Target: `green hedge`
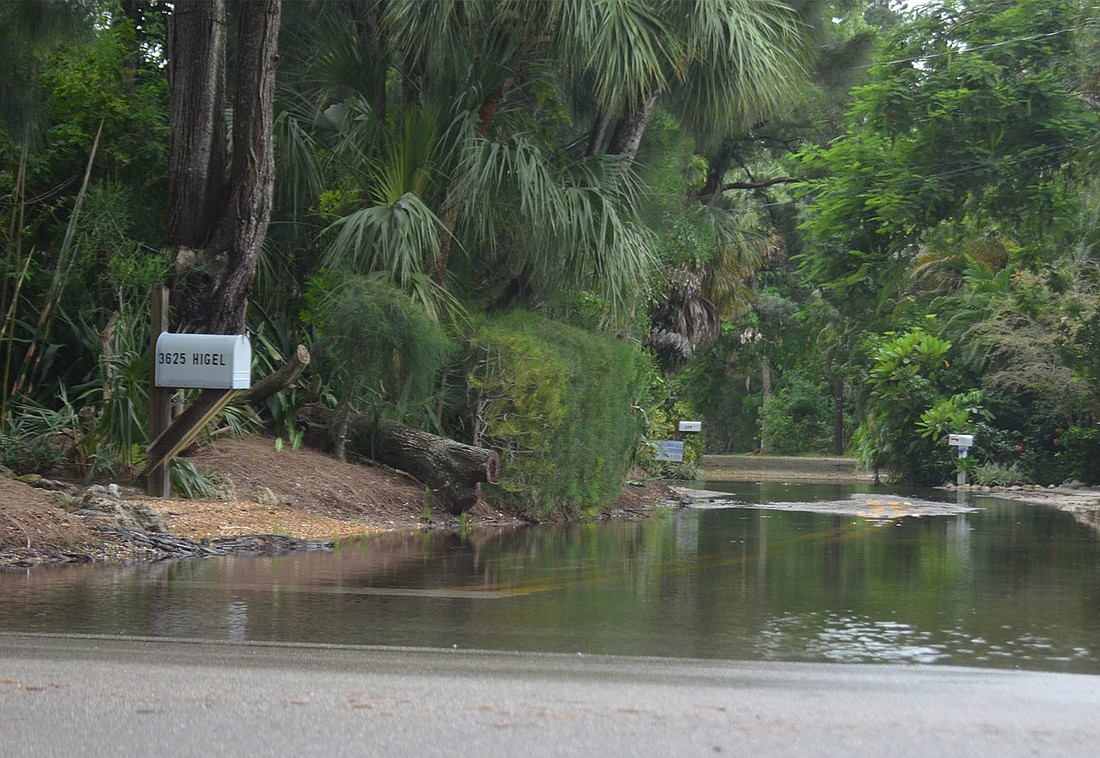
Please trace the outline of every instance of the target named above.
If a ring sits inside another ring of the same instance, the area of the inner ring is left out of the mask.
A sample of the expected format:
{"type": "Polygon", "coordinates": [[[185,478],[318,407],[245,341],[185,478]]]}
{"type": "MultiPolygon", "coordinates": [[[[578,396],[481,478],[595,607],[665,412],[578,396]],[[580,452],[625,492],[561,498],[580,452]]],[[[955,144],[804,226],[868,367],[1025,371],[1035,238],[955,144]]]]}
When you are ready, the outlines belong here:
{"type": "Polygon", "coordinates": [[[475,394],[479,443],[501,452],[503,467],[501,482],[486,488],[488,498],[520,509],[536,520],[572,516],[583,510],[602,506],[619,494],[642,428],[641,414],[633,409],[641,384],[639,367],[641,355],[637,347],[525,312],[515,312],[489,322],[476,329],[471,341],[476,361],[468,380],[475,394]]]}
{"type": "Polygon", "coordinates": [[[1072,426],[1062,432],[1057,444],[1061,449],[1059,455],[1065,458],[1073,477],[1085,483],[1092,484],[1100,482],[1100,424],[1089,427],[1072,426]]]}
{"type": "Polygon", "coordinates": [[[339,278],[315,278],[307,295],[308,310],[302,317],[316,328],[318,347],[312,369],[324,377],[341,402],[348,402],[362,412],[413,425],[419,424],[436,391],[440,374],[454,346],[441,327],[430,319],[406,294],[387,282],[366,277],[346,276],[339,278]]]}

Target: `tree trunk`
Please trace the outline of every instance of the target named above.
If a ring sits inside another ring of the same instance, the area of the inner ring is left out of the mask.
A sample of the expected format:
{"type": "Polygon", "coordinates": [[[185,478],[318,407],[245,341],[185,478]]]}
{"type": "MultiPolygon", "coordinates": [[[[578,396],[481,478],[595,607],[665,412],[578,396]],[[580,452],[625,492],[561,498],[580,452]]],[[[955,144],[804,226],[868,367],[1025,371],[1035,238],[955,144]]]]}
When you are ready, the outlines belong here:
{"type": "MultiPolygon", "coordinates": [[[[458,223],[458,207],[452,204],[445,213],[444,227],[440,232],[438,254],[430,270],[431,277],[440,287],[444,285],[453,246],[454,233],[458,223]]],[[[513,85],[515,79],[508,77],[484,99],[479,109],[479,122],[477,130],[479,137],[486,134],[500,103],[513,85]]],[[[454,187],[449,187],[447,194],[449,199],[454,187]]]]}
{"type": "Polygon", "coordinates": [[[179,0],[169,18],[168,65],[170,96],[168,240],[174,245],[194,249],[202,249],[212,234],[219,216],[226,180],[225,66],[226,36],[226,0],[179,0]]]}
{"type": "Polygon", "coordinates": [[[602,109],[598,113],[595,122],[590,133],[585,155],[589,157],[597,155],[601,149],[610,123],[610,114],[602,109]]]}
{"type": "MultiPolygon", "coordinates": [[[[762,403],[762,410],[766,409],[772,394],[772,373],[770,364],[767,358],[762,358],[761,363],[762,403]]],[[[760,452],[767,455],[771,449],[771,438],[769,434],[762,429],[761,435],[760,452]]]]}
{"type": "MultiPolygon", "coordinates": [[[[838,378],[833,380],[833,449],[834,455],[841,456],[844,452],[844,411],[843,407],[844,397],[844,382],[842,378],[838,378]]],[[[877,481],[877,466],[876,468],[876,483],[877,481]]]]}
{"type": "Polygon", "coordinates": [[[724,180],[732,162],[732,153],[727,143],[723,143],[712,155],[708,155],[706,177],[704,185],[698,194],[700,201],[714,207],[718,207],[721,200],[724,180]]]}
{"type": "Polygon", "coordinates": [[[270,218],[274,183],[274,100],[278,34],[281,12],[281,0],[244,0],[238,29],[233,126],[233,170],[229,201],[221,220],[215,240],[215,253],[224,248],[227,264],[210,300],[206,327],[210,333],[236,334],[245,332],[247,307],[251,297],[253,279],[270,218]]]}
{"type": "Polygon", "coordinates": [[[282,0],[242,0],[236,46],[233,133],[233,171],[227,191],[217,191],[224,181],[224,137],[219,151],[217,134],[224,132],[225,113],[221,103],[225,69],[224,12],[224,0],[197,0],[178,3],[173,14],[173,66],[179,70],[172,77],[172,130],[184,133],[171,144],[170,193],[182,207],[170,228],[170,241],[180,248],[174,279],[179,323],[189,330],[212,333],[243,333],[255,269],[270,218],[274,177],[273,138],[273,109],[277,42],[282,0]],[[205,51],[199,66],[187,62],[193,47],[205,51]],[[200,153],[195,158],[179,154],[192,148],[200,153]]]}
{"type": "Polygon", "coordinates": [[[632,111],[619,122],[608,150],[609,154],[628,156],[631,163],[636,154],[645,130],[652,117],[654,108],[659,95],[655,93],[636,104],[632,111]]]}
{"type": "MultiPolygon", "coordinates": [[[[478,502],[480,482],[496,482],[500,469],[500,457],[495,451],[472,446],[388,421],[375,423],[365,416],[352,414],[347,419],[346,450],[407,472],[433,491],[429,498],[451,514],[458,515],[468,510],[478,502]]],[[[298,419],[311,425],[310,441],[322,440],[327,448],[334,443],[341,421],[339,411],[320,407],[299,410],[298,419]]]]}

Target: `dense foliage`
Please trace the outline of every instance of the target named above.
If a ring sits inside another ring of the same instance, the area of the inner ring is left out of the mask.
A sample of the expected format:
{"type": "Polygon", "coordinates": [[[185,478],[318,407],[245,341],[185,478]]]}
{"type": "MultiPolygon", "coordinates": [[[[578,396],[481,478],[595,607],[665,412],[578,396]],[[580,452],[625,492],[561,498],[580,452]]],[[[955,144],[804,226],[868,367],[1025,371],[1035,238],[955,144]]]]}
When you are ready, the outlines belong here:
{"type": "Polygon", "coordinates": [[[638,349],[622,341],[597,335],[528,313],[518,312],[489,322],[477,329],[470,341],[475,361],[467,380],[476,396],[476,441],[502,453],[503,471],[498,494],[524,506],[534,517],[545,518],[603,506],[619,492],[643,427],[642,411],[635,406],[644,376],[638,349]]]}
{"type": "MultiPolygon", "coordinates": [[[[971,464],[988,479],[1095,480],[1100,414],[1100,186],[1097,182],[1100,10],[1094,0],[944,0],[906,12],[883,0],[669,3],[656,0],[467,0],[463,2],[284,2],[274,112],[275,190],[249,311],[258,375],[276,369],[299,341],[317,358],[297,386],[261,410],[279,434],[294,436],[294,407],[324,401],[502,450],[506,476],[494,494],[542,517],[573,514],[609,501],[635,464],[655,475],[689,475],[702,452],[854,453],[896,478],[934,483],[951,477],[956,464],[943,436],[968,430],[978,437],[971,464]],[[701,418],[706,434],[689,442],[686,465],[673,471],[654,460],[652,440],[670,438],[680,418],[701,418]]],[[[176,279],[189,254],[168,235],[172,102],[169,19],[186,4],[149,0],[44,0],[0,5],[0,319],[0,450],[7,464],[38,468],[65,462],[121,474],[140,464],[145,447],[149,288],[176,279]],[[40,428],[73,441],[53,449],[32,443],[40,428]]]]}

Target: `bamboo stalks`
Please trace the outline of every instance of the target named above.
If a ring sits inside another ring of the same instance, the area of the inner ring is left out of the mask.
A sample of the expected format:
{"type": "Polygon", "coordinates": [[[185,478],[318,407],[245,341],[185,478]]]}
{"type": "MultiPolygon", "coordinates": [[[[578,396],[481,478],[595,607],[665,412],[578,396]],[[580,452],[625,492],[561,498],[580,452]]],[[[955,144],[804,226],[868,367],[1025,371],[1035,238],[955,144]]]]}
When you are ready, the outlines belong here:
{"type": "Polygon", "coordinates": [[[25,206],[25,185],[28,148],[25,144],[20,154],[15,187],[15,208],[12,215],[8,246],[0,299],[0,303],[7,304],[4,321],[0,333],[7,347],[4,363],[2,382],[0,386],[0,421],[6,419],[9,396],[8,390],[13,350],[14,319],[20,291],[28,269],[31,256],[27,257],[15,286],[11,301],[7,305],[8,283],[6,273],[12,270],[13,251],[17,262],[22,253],[22,246],[25,206]]]}
{"type": "MultiPolygon", "coordinates": [[[[38,318],[18,377],[9,394],[5,399],[5,411],[7,401],[18,396],[22,393],[29,394],[33,391],[33,385],[28,385],[28,381],[37,371],[42,361],[42,352],[38,350],[40,340],[45,340],[48,336],[52,313],[61,293],[63,277],[71,264],[72,242],[80,212],[87,190],[103,127],[102,119],[89,154],[83,181],[75,199],[73,210],[69,220],[44,304],[38,318]]],[[[8,340],[10,359],[11,340],[8,340]]],[[[5,388],[7,384],[5,376],[5,388]]]]}

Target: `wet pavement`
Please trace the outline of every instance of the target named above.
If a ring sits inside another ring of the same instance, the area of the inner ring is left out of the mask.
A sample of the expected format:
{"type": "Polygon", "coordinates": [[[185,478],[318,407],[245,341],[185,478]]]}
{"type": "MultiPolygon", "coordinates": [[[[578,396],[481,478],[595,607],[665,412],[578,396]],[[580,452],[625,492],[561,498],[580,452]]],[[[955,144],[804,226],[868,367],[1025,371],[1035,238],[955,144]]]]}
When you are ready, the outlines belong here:
{"type": "Polygon", "coordinates": [[[798,502],[749,502],[732,499],[729,493],[676,487],[677,492],[691,501],[688,507],[700,509],[747,508],[763,510],[856,516],[869,519],[891,519],[928,516],[949,516],[973,512],[978,510],[965,503],[952,503],[928,500],[892,494],[854,494],[845,499],[798,502]]]}
{"type": "Polygon", "coordinates": [[[7,755],[145,756],[150,755],[513,756],[590,755],[888,755],[1093,756],[1100,741],[1100,677],[944,667],[772,663],[292,644],[228,644],[185,640],[0,634],[0,741],[7,755]]]}

